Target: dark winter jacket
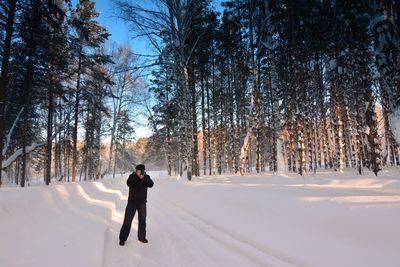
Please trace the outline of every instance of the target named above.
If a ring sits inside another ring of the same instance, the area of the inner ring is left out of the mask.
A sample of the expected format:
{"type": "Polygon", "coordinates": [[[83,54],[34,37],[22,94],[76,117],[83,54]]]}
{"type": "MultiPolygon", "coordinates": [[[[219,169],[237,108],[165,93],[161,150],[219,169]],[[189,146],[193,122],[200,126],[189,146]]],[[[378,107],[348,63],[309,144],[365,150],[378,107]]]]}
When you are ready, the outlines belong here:
{"type": "Polygon", "coordinates": [[[144,178],[142,180],[135,174],[137,173],[132,173],[129,177],[127,181],[127,185],[129,188],[129,196],[128,200],[129,202],[133,202],[140,203],[147,202],[147,188],[150,187],[150,188],[155,184],[152,180],[149,175],[145,174],[144,178]]]}

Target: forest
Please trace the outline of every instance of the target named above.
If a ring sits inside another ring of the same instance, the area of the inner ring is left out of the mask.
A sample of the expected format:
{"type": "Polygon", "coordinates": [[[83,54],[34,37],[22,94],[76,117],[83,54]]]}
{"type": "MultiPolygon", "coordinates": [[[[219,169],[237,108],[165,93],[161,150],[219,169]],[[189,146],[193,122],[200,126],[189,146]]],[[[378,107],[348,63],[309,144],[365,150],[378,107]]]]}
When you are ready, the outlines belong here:
{"type": "Polygon", "coordinates": [[[298,0],[241,0],[223,1],[217,10],[210,0],[168,0],[140,1],[112,0],[113,15],[128,27],[134,44],[137,39],[146,39],[152,54],[138,54],[128,45],[109,42],[109,31],[99,23],[95,0],[0,0],[0,53],[1,67],[0,90],[0,183],[24,185],[38,176],[47,185],[52,182],[102,179],[103,175],[130,172],[137,163],[143,162],[155,169],[166,169],[169,175],[177,174],[191,180],[193,176],[230,174],[291,172],[304,176],[327,168],[340,173],[350,168],[361,175],[368,170],[379,176],[381,169],[400,165],[400,2],[393,0],[298,0]],[[134,138],[139,116],[146,117],[151,135],[143,139],[134,138]]]}

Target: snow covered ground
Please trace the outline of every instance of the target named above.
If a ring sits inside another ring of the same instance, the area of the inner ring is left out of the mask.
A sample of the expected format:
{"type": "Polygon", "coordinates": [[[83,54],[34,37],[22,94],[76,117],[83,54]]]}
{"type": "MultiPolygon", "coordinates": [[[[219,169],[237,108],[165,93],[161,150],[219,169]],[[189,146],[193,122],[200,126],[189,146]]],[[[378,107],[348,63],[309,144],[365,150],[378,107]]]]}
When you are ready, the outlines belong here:
{"type": "Polygon", "coordinates": [[[384,170],[377,179],[373,174],[361,176],[348,172],[342,175],[332,172],[309,176],[304,179],[296,175],[265,175],[202,177],[189,181],[162,177],[159,173],[150,173],[156,184],[148,193],[147,244],[141,244],[136,240],[137,216],[135,218],[130,237],[124,247],[118,246],[118,236],[126,203],[127,191],[125,179],[107,179],[97,182],[53,184],[48,187],[40,185],[23,188],[0,188],[0,267],[19,266],[236,266],[320,266],[324,267],[351,266],[400,266],[400,169],[384,170]]]}

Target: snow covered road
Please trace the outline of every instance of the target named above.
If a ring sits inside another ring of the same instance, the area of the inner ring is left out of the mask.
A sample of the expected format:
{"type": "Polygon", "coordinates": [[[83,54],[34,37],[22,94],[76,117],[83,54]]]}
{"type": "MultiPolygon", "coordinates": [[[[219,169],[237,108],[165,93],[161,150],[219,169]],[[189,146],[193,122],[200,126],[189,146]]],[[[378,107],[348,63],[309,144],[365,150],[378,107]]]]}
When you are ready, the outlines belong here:
{"type": "MultiPolygon", "coordinates": [[[[139,266],[243,266],[294,266],[290,263],[262,251],[244,240],[236,239],[234,234],[225,231],[223,226],[214,225],[207,220],[207,216],[201,217],[183,207],[184,203],[176,204],[174,197],[178,196],[180,192],[167,187],[181,187],[176,181],[166,180],[160,180],[158,193],[153,193],[148,205],[148,237],[150,242],[147,246],[136,241],[137,220],[135,221],[131,235],[125,247],[121,248],[117,243],[117,239],[122,220],[114,220],[111,224],[106,237],[106,243],[103,266],[131,266],[130,263],[135,263],[139,266]]],[[[125,206],[125,201],[119,201],[117,205],[118,212],[123,213],[125,206]]],[[[205,206],[214,204],[204,201],[205,206]]]]}
{"type": "Polygon", "coordinates": [[[383,173],[382,177],[345,175],[338,178],[335,173],[327,173],[303,179],[297,176],[225,176],[196,178],[192,181],[161,178],[154,174],[155,186],[148,191],[147,232],[148,244],[140,244],[136,239],[137,221],[136,214],[128,242],[123,248],[118,245],[118,235],[123,218],[127,194],[125,179],[105,180],[98,182],[86,182],[46,186],[35,186],[27,188],[0,188],[0,266],[211,266],[363,266],[400,266],[400,190],[399,169],[383,173]]]}

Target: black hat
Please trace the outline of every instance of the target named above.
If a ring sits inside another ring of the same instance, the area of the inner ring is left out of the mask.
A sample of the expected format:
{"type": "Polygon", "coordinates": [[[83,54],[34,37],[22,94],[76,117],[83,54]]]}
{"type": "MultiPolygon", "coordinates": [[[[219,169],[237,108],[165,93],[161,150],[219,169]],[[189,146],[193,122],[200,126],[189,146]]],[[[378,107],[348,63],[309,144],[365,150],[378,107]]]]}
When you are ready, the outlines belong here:
{"type": "Polygon", "coordinates": [[[136,166],[136,170],[140,170],[145,171],[145,166],[146,165],[140,164],[136,166]]]}

